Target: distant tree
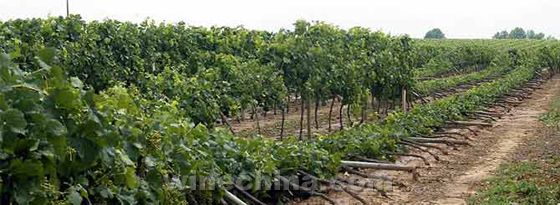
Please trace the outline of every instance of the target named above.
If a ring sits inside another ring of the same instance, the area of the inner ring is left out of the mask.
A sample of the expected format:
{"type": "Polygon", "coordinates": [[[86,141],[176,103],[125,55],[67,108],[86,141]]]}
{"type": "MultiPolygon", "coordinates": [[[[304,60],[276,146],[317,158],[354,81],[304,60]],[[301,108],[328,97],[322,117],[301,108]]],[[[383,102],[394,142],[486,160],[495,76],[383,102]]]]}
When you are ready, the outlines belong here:
{"type": "Polygon", "coordinates": [[[504,30],[505,31],[498,32],[492,37],[495,39],[506,39],[510,36],[509,35],[508,31],[504,30]]]}
{"type": "Polygon", "coordinates": [[[546,40],[556,40],[556,38],[550,35],[546,37],[546,40]]]}
{"type": "Polygon", "coordinates": [[[445,39],[445,34],[438,28],[434,28],[426,33],[424,38],[427,39],[445,39]]]}
{"type": "Polygon", "coordinates": [[[536,35],[536,34],[534,30],[527,30],[526,34],[526,38],[530,39],[534,39],[536,35]]]}
{"type": "Polygon", "coordinates": [[[509,34],[509,38],[516,39],[523,39],[527,38],[527,35],[525,31],[523,31],[525,30],[519,27],[517,27],[513,29],[509,34]]]}
{"type": "Polygon", "coordinates": [[[533,38],[534,39],[536,39],[541,40],[545,38],[545,34],[541,32],[541,33],[536,34],[533,38]]]}
{"type": "Polygon", "coordinates": [[[527,30],[526,34],[528,39],[535,39],[539,40],[544,39],[545,35],[545,34],[541,32],[542,33],[536,33],[535,31],[531,30],[527,30]]]}

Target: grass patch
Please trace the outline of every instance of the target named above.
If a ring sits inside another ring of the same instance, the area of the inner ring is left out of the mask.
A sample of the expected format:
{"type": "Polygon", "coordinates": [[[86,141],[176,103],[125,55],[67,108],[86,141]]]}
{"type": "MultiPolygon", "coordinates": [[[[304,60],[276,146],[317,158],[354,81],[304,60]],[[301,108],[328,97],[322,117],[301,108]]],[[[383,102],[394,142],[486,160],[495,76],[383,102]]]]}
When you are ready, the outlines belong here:
{"type": "Polygon", "coordinates": [[[544,161],[539,163],[535,162],[519,162],[507,165],[501,167],[496,177],[489,180],[483,190],[478,193],[469,199],[468,204],[553,204],[555,205],[560,203],[560,158],[556,157],[544,161]]]}
{"type": "Polygon", "coordinates": [[[549,106],[549,110],[544,114],[540,116],[540,120],[544,123],[549,127],[555,128],[557,131],[560,130],[560,93],[558,93],[554,96],[556,96],[553,100],[549,106]]]}
{"type": "Polygon", "coordinates": [[[524,153],[523,161],[517,161],[501,166],[495,176],[486,182],[482,189],[468,200],[468,204],[522,204],[555,205],[560,204],[560,156],[558,139],[560,132],[560,93],[557,93],[549,106],[549,110],[540,116],[540,120],[548,126],[546,134],[538,140],[532,142],[533,146],[529,153],[524,153]]]}

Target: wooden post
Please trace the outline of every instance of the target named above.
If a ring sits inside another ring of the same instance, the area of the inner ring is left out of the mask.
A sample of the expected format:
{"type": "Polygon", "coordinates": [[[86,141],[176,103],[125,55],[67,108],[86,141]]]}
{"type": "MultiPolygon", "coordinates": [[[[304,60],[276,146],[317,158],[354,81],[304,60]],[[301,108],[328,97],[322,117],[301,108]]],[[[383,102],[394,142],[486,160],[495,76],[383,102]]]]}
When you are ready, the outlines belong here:
{"type": "Polygon", "coordinates": [[[284,132],[285,115],[285,110],[283,105],[282,107],[282,111],[281,115],[282,113],[281,125],[280,140],[283,140],[284,132]]]}
{"type": "Polygon", "coordinates": [[[257,129],[257,133],[260,135],[261,133],[259,121],[259,116],[258,118],[259,113],[258,115],[256,107],[253,103],[252,107],[256,122],[257,129]]]}
{"type": "Polygon", "coordinates": [[[304,103],[305,103],[302,98],[301,105],[300,124],[299,139],[302,140],[303,140],[302,131],[303,133],[303,128],[304,112],[304,103]]]}
{"type": "Polygon", "coordinates": [[[310,120],[311,116],[311,102],[310,97],[308,97],[306,109],[307,109],[307,138],[310,139],[311,137],[311,118],[310,120]]]}
{"type": "Polygon", "coordinates": [[[69,10],[69,0],[66,0],[66,12],[68,18],[70,13],[69,10]]]}
{"type": "Polygon", "coordinates": [[[333,96],[331,103],[331,104],[328,117],[328,132],[331,132],[331,121],[333,108],[336,98],[333,96]]]}
{"type": "Polygon", "coordinates": [[[407,91],[404,87],[402,90],[402,106],[403,112],[407,112],[407,107],[408,109],[407,102],[407,91]]]}
{"type": "Polygon", "coordinates": [[[315,128],[318,129],[319,129],[318,116],[318,110],[320,103],[320,102],[319,98],[316,98],[314,112],[314,116],[315,128]]]}

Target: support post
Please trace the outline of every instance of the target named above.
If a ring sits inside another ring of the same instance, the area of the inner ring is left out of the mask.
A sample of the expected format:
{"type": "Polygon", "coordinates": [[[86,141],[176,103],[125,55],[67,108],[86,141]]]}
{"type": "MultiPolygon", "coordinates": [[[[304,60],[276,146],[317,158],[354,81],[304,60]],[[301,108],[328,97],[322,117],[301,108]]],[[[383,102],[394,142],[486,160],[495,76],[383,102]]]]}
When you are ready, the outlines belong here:
{"type": "Polygon", "coordinates": [[[407,102],[407,92],[406,88],[403,88],[402,91],[402,106],[403,112],[407,112],[407,107],[408,109],[407,102]]]}
{"type": "Polygon", "coordinates": [[[70,14],[69,9],[69,0],[66,0],[66,15],[68,18],[70,14]]]}

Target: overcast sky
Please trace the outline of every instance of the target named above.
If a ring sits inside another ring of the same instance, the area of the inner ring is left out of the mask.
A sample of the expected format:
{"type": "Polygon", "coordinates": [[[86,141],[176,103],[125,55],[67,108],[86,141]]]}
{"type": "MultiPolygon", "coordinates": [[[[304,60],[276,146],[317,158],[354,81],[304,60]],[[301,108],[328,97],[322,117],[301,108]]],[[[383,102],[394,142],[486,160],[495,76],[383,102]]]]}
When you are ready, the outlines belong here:
{"type": "MultiPolygon", "coordinates": [[[[218,25],[234,26],[243,25],[248,28],[276,31],[281,28],[292,28],[292,23],[298,19],[313,20],[321,20],[347,28],[354,26],[361,26],[396,34],[408,34],[414,37],[421,37],[430,29],[436,27],[441,28],[448,38],[489,38],[498,30],[510,29],[517,26],[534,30],[560,38],[560,1],[550,0],[220,0],[219,0],[70,0],[70,13],[79,14],[87,20],[97,20],[107,18],[139,22],[149,17],[157,21],[175,22],[183,21],[191,25],[201,25],[205,26],[218,25]]],[[[0,19],[7,19],[66,15],[66,0],[0,0],[0,19]]]]}

